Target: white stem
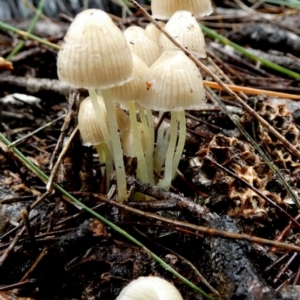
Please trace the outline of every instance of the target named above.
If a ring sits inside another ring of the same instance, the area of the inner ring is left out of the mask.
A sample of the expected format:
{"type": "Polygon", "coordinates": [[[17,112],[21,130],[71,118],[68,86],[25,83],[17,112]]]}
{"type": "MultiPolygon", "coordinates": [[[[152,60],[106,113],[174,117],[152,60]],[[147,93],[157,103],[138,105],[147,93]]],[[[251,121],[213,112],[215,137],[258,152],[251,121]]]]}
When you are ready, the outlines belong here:
{"type": "Polygon", "coordinates": [[[154,168],[156,172],[161,173],[163,165],[165,161],[167,151],[169,142],[170,132],[170,126],[166,131],[165,135],[161,138],[163,139],[158,139],[157,144],[157,151],[154,163],[154,168]]]}
{"type": "Polygon", "coordinates": [[[101,132],[102,132],[105,142],[107,143],[110,151],[112,152],[111,140],[111,136],[107,126],[105,114],[100,108],[97,98],[97,95],[95,89],[90,89],[88,90],[90,97],[91,101],[96,115],[96,117],[99,123],[101,132]]]}
{"type": "Polygon", "coordinates": [[[115,107],[110,94],[109,90],[103,90],[102,92],[105,105],[107,113],[108,124],[111,135],[112,146],[113,150],[113,155],[114,159],[117,178],[118,192],[118,201],[123,202],[127,202],[127,189],[125,171],[124,163],[123,158],[123,154],[118,127],[117,120],[115,112],[115,107]]]}
{"type": "Polygon", "coordinates": [[[103,144],[103,151],[105,156],[106,162],[106,193],[108,193],[110,189],[110,185],[111,175],[113,171],[113,160],[110,152],[108,148],[107,144],[103,144]]]}
{"type": "Polygon", "coordinates": [[[151,140],[153,144],[153,149],[154,147],[154,127],[153,118],[152,111],[149,109],[147,109],[146,112],[147,114],[147,118],[149,130],[151,138],[151,140]]]}
{"type": "Polygon", "coordinates": [[[101,172],[103,176],[104,176],[106,172],[106,192],[107,194],[110,188],[110,183],[111,175],[113,171],[113,161],[110,152],[106,143],[102,143],[94,147],[98,150],[97,151],[99,158],[101,164],[105,164],[105,167],[101,167],[101,172]]]}
{"type": "Polygon", "coordinates": [[[165,165],[164,172],[164,178],[158,183],[158,187],[159,186],[167,190],[168,190],[171,184],[172,179],[173,167],[173,161],[177,138],[177,112],[171,112],[170,134],[170,137],[168,149],[166,155],[165,165]]]}
{"type": "MultiPolygon", "coordinates": [[[[158,172],[160,172],[164,160],[164,156],[161,160],[161,155],[159,156],[161,148],[163,143],[164,137],[164,130],[163,121],[157,131],[156,143],[154,151],[154,169],[158,172]],[[158,162],[160,161],[161,163],[158,162]]],[[[160,120],[162,116],[163,112],[159,112],[159,115],[158,120],[160,120]]]]}
{"type": "Polygon", "coordinates": [[[135,152],[137,159],[137,163],[138,173],[140,177],[139,179],[147,183],[149,182],[149,178],[148,173],[146,161],[144,154],[144,150],[143,150],[140,131],[138,127],[138,123],[136,117],[136,111],[135,102],[131,100],[128,104],[129,114],[131,126],[131,134],[132,134],[135,141],[135,152]]]}
{"type": "Polygon", "coordinates": [[[150,183],[154,184],[153,167],[154,144],[154,142],[152,134],[150,132],[149,123],[148,123],[146,118],[144,109],[141,109],[139,112],[140,117],[144,132],[146,140],[146,144],[145,157],[148,171],[148,175],[149,181],[150,183]]]}
{"type": "MultiPolygon", "coordinates": [[[[102,146],[103,146],[104,143],[100,143],[102,144],[99,144],[95,146],[99,159],[100,164],[106,164],[106,160],[104,151],[102,146]]],[[[104,176],[105,170],[105,166],[100,167],[102,176],[104,176]]]]}
{"type": "Polygon", "coordinates": [[[186,124],[185,111],[181,111],[177,112],[177,117],[179,125],[179,134],[177,146],[175,154],[174,153],[173,170],[172,179],[174,179],[176,174],[177,169],[181,159],[185,143],[186,135],[186,124]]]}

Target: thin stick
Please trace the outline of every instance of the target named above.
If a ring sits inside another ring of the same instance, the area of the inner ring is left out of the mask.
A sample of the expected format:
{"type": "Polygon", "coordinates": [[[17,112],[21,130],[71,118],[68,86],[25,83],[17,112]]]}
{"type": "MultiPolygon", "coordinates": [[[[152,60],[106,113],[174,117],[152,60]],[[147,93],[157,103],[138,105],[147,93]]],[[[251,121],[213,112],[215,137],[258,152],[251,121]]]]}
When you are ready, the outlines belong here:
{"type": "Polygon", "coordinates": [[[17,234],[13,240],[10,244],[9,246],[3,254],[0,259],[0,267],[1,267],[11,251],[12,251],[15,246],[20,238],[21,238],[25,231],[25,227],[23,227],[17,234]]]}
{"type": "Polygon", "coordinates": [[[14,141],[10,146],[11,147],[15,146],[29,137],[30,137],[42,130],[50,126],[55,123],[61,119],[65,118],[66,116],[67,115],[62,115],[56,119],[46,124],[31,132],[14,141]]]}
{"type": "MultiPolygon", "coordinates": [[[[264,94],[268,96],[275,96],[275,97],[291,99],[296,100],[300,100],[300,95],[296,95],[287,93],[283,93],[274,91],[259,89],[249,87],[245,87],[236,85],[227,84],[228,87],[233,91],[239,92],[243,92],[247,94],[258,95],[264,94]]],[[[203,82],[205,86],[220,90],[224,90],[224,88],[217,83],[216,82],[208,81],[204,80],[203,82]]]]}
{"type": "MultiPolygon", "coordinates": [[[[167,218],[162,216],[147,212],[142,211],[120,203],[110,200],[108,200],[96,194],[92,194],[94,198],[117,207],[122,208],[135,214],[142,216],[146,218],[150,218],[173,225],[173,226],[177,226],[194,230],[208,235],[231,239],[249,241],[247,242],[255,243],[268,246],[273,246],[277,248],[300,253],[300,247],[293,245],[285,243],[278,242],[271,240],[245,234],[240,234],[206,227],[192,224],[180,221],[167,218]]],[[[76,194],[90,194],[91,193],[73,193],[76,194]]]]}
{"type": "Polygon", "coordinates": [[[55,178],[59,167],[64,156],[69,149],[70,146],[73,140],[79,129],[77,124],[77,126],[73,131],[64,147],[59,156],[51,172],[51,174],[49,178],[49,180],[46,187],[47,191],[49,191],[51,194],[53,187],[53,182],[55,178]]]}

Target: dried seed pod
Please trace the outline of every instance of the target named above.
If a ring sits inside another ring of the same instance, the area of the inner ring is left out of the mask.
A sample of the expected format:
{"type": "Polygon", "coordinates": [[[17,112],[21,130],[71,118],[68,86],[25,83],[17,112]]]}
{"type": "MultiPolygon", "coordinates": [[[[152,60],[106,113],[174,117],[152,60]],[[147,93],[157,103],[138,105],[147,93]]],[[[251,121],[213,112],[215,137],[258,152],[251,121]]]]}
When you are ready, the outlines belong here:
{"type": "MultiPolygon", "coordinates": [[[[200,27],[194,16],[188,11],[176,11],[172,16],[166,24],[164,29],[178,42],[185,48],[193,54],[198,57],[205,58],[206,54],[205,41],[204,36],[200,27]]],[[[175,49],[179,49],[163,34],[160,36],[159,43],[162,51],[166,51],[175,49]]]]}
{"type": "Polygon", "coordinates": [[[57,65],[59,79],[73,86],[80,88],[99,88],[104,89],[123,84],[131,79],[132,75],[132,61],[129,47],[121,31],[113,22],[106,12],[96,9],[88,9],[78,14],[70,26],[64,40],[64,42],[58,54],[57,65]]]}
{"type": "MultiPolygon", "coordinates": [[[[161,32],[153,23],[149,23],[145,28],[145,30],[149,35],[152,39],[158,43],[159,41],[160,35],[161,37],[161,32]]],[[[164,28],[165,25],[166,24],[160,21],[158,21],[159,25],[164,28]]]]}
{"type": "MultiPolygon", "coordinates": [[[[89,96],[81,102],[78,115],[78,123],[79,129],[84,146],[98,145],[102,143],[107,142],[104,138],[102,133],[100,129],[99,122],[93,109],[92,101],[89,96]]],[[[127,114],[123,110],[118,107],[115,108],[119,130],[121,134],[129,128],[129,118],[127,114]]],[[[101,96],[97,96],[97,100],[100,108],[105,114],[106,123],[108,123],[107,116],[103,99],[101,96]]]]}
{"type": "Polygon", "coordinates": [[[191,12],[196,18],[207,15],[211,14],[213,10],[212,9],[211,0],[156,0],[152,0],[151,4],[152,16],[157,19],[165,20],[170,18],[176,11],[181,10],[187,10],[191,12]]]}
{"type": "Polygon", "coordinates": [[[157,277],[153,277],[139,277],[138,279],[134,280],[130,283],[123,289],[119,295],[116,300],[131,300],[135,299],[144,300],[183,300],[183,299],[176,287],[164,279],[157,277]]]}
{"type": "Polygon", "coordinates": [[[149,66],[150,66],[158,59],[160,54],[160,50],[158,45],[143,28],[136,26],[130,26],[124,31],[124,35],[132,52],[137,55],[149,66]]]}
{"type": "Polygon", "coordinates": [[[173,51],[164,52],[161,56],[150,68],[145,81],[146,85],[143,94],[143,101],[142,105],[147,108],[162,111],[178,111],[188,109],[198,109],[203,107],[205,94],[201,73],[196,66],[182,51],[172,50],[173,51]]]}

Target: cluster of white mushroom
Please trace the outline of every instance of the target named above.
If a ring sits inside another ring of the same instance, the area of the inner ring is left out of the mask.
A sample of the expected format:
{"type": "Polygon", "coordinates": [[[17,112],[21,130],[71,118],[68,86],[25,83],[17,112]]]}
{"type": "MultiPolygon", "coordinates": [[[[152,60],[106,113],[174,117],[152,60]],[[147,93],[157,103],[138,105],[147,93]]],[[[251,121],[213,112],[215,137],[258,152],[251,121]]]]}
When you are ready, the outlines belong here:
{"type": "MultiPolygon", "coordinates": [[[[200,71],[192,61],[151,23],[144,29],[137,26],[130,26],[123,33],[105,12],[95,9],[89,9],[78,14],[70,26],[58,55],[58,77],[75,88],[87,88],[90,96],[81,103],[79,114],[79,128],[84,145],[95,147],[102,163],[106,165],[107,188],[109,188],[109,177],[114,168],[117,174],[118,194],[118,201],[126,201],[127,195],[123,155],[137,157],[137,177],[145,182],[156,183],[164,189],[169,189],[182,155],[185,141],[186,123],[184,110],[203,108],[205,95],[200,71]],[[159,128],[155,142],[152,110],[159,111],[160,115],[167,110],[172,114],[169,129],[159,128]],[[162,175],[163,179],[154,178],[153,168],[162,175]],[[128,109],[129,116],[120,107],[128,109]]],[[[154,19],[169,20],[166,24],[160,22],[167,32],[193,54],[200,58],[206,57],[204,36],[195,18],[212,12],[210,0],[152,0],[151,7],[154,19]]]]}

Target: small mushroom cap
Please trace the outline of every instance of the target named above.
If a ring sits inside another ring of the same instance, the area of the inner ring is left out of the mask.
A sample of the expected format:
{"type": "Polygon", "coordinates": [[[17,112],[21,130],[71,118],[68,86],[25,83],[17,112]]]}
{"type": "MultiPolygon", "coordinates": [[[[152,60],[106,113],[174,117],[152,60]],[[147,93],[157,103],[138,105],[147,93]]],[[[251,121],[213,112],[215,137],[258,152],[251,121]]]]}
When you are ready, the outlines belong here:
{"type": "Polygon", "coordinates": [[[149,66],[150,66],[158,59],[160,55],[160,51],[158,43],[156,43],[144,29],[140,27],[136,26],[130,26],[124,31],[124,35],[132,52],[138,56],[149,66]]]}
{"type": "MultiPolygon", "coordinates": [[[[136,146],[135,148],[136,140],[136,135],[135,137],[132,133],[132,128],[130,125],[129,129],[124,132],[121,138],[123,150],[124,155],[128,157],[137,157],[136,152],[136,146]]],[[[140,130],[140,134],[142,145],[142,147],[145,152],[146,149],[146,139],[145,134],[143,129],[143,125],[139,122],[137,123],[139,132],[140,130]]]]}
{"type": "MultiPolygon", "coordinates": [[[[200,27],[194,16],[188,11],[176,11],[172,16],[166,24],[164,29],[177,41],[185,48],[198,57],[205,58],[206,54],[205,41],[204,36],[200,27]]],[[[160,46],[162,51],[166,51],[175,49],[179,49],[163,34],[161,34],[159,41],[160,46]]]]}
{"type": "MultiPolygon", "coordinates": [[[[158,43],[159,41],[159,37],[160,39],[161,32],[153,23],[149,23],[145,28],[145,30],[154,41],[158,43]]],[[[166,24],[160,21],[158,21],[159,25],[164,28],[165,25],[166,24]]]]}
{"type": "Polygon", "coordinates": [[[78,14],[70,26],[64,39],[64,42],[58,54],[57,62],[58,76],[61,81],[65,81],[72,86],[79,88],[99,88],[104,89],[123,84],[131,79],[133,70],[131,53],[123,34],[107,14],[103,11],[96,9],[88,9],[78,14]]]}
{"type": "Polygon", "coordinates": [[[165,20],[170,18],[176,11],[183,10],[187,10],[191,12],[196,18],[211,14],[213,10],[212,9],[211,0],[152,0],[151,5],[152,14],[153,18],[158,19],[165,20]]]}
{"type": "MultiPolygon", "coordinates": [[[[95,146],[100,144],[106,142],[103,135],[92,104],[90,97],[87,97],[81,102],[78,115],[78,125],[82,140],[84,146],[95,146]]],[[[124,111],[118,107],[115,107],[118,126],[120,134],[128,129],[130,124],[128,115],[124,111]]],[[[104,112],[106,119],[106,123],[108,123],[106,111],[104,102],[102,96],[97,96],[98,101],[100,109],[104,112]]]]}
{"type": "Polygon", "coordinates": [[[142,106],[159,111],[175,111],[204,108],[205,91],[203,85],[202,77],[200,72],[196,65],[181,51],[177,50],[172,50],[163,53],[159,59],[151,66],[149,72],[146,77],[143,95],[143,101],[142,106]]]}
{"type": "Polygon", "coordinates": [[[129,102],[130,101],[138,101],[140,98],[141,92],[144,86],[144,80],[146,75],[149,70],[149,68],[143,60],[138,56],[133,53],[132,52],[133,60],[133,79],[129,82],[121,86],[117,86],[110,89],[113,100],[121,104],[125,104],[129,102]]]}
{"type": "Polygon", "coordinates": [[[183,300],[183,299],[176,287],[167,281],[161,278],[149,276],[150,277],[141,277],[131,282],[123,289],[119,295],[116,300],[183,300]]]}

